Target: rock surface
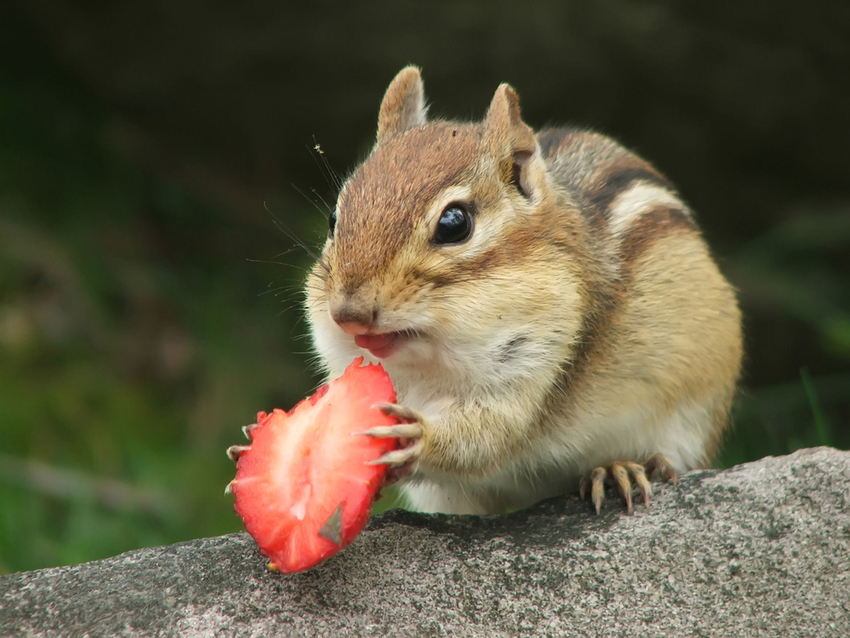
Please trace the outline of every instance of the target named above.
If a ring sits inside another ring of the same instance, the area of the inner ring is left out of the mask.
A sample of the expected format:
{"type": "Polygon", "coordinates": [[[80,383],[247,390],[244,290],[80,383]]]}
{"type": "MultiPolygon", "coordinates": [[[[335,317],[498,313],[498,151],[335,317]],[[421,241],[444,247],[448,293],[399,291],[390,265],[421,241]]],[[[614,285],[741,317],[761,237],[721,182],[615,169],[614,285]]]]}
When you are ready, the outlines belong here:
{"type": "Polygon", "coordinates": [[[850,627],[850,453],[820,447],[719,471],[685,474],[678,486],[660,485],[650,513],[639,507],[631,518],[612,500],[598,518],[574,496],[554,499],[513,515],[498,517],[425,516],[396,510],[374,518],[362,536],[349,548],[313,571],[289,576],[268,571],[252,540],[245,533],[135,551],[108,560],[0,577],[0,636],[331,636],[354,635],[409,636],[849,636],[850,627]]]}

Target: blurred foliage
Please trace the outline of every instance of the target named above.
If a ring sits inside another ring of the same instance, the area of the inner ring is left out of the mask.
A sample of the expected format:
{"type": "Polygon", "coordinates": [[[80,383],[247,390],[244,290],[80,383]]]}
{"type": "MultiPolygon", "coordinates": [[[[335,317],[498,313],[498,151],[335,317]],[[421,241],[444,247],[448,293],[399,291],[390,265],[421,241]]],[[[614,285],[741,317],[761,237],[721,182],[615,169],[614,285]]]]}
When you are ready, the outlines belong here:
{"type": "MultiPolygon", "coordinates": [[[[850,294],[850,271],[847,260],[847,250],[850,245],[850,201],[794,208],[785,215],[785,219],[739,249],[726,260],[725,269],[742,293],[742,301],[749,320],[748,341],[765,340],[762,377],[770,374],[769,365],[785,366],[802,342],[807,351],[801,357],[803,364],[796,378],[743,389],[736,405],[736,427],[721,456],[722,465],[735,464],[770,454],[786,454],[802,447],[828,445],[850,449],[850,294]],[[780,316],[795,332],[775,335],[758,333],[760,318],[780,316]],[[816,378],[806,365],[815,360],[822,369],[816,378]]],[[[753,367],[751,358],[744,367],[753,367]]]]}
{"type": "MultiPolygon", "coordinates": [[[[257,410],[292,405],[319,382],[311,367],[299,311],[301,279],[311,259],[286,236],[289,231],[313,244],[322,238],[325,221],[307,200],[295,205],[270,200],[267,213],[256,190],[235,195],[231,183],[187,179],[128,152],[126,129],[116,126],[106,98],[62,65],[61,57],[0,11],[0,506],[0,573],[91,560],[133,548],[240,530],[241,526],[222,490],[235,471],[223,450],[240,439],[239,426],[250,422],[257,410]],[[250,213],[235,214],[233,201],[249,202],[250,213]],[[290,230],[277,229],[278,215],[290,230]]],[[[830,184],[823,197],[804,203],[798,198],[774,214],[768,227],[745,221],[746,232],[736,237],[734,213],[721,222],[733,228],[719,240],[721,265],[740,289],[747,322],[747,375],[735,413],[736,426],[719,460],[724,466],[822,443],[850,449],[850,200],[830,184]]],[[[690,174],[682,180],[708,203],[724,200],[722,191],[690,174]]],[[[687,139],[689,127],[669,109],[666,124],[687,139]]],[[[531,87],[542,96],[549,84],[538,82],[531,87]]],[[[772,189],[760,186],[749,202],[772,189]]],[[[363,129],[359,144],[367,143],[371,130],[363,129]]],[[[464,3],[467,21],[476,14],[464,3]]],[[[716,221],[719,209],[702,218],[716,221]]],[[[667,164],[679,166],[674,153],[667,164]]]]}
{"type": "Polygon", "coordinates": [[[251,422],[258,409],[293,404],[316,384],[304,355],[303,326],[296,327],[300,282],[308,262],[300,254],[275,255],[290,244],[269,219],[268,238],[242,238],[231,217],[189,195],[185,190],[124,160],[105,134],[105,116],[81,88],[49,66],[34,74],[4,67],[0,74],[0,508],[0,572],[83,561],[112,555],[128,549],[238,530],[241,526],[222,490],[235,471],[223,450],[243,438],[239,426],[251,422]]]}

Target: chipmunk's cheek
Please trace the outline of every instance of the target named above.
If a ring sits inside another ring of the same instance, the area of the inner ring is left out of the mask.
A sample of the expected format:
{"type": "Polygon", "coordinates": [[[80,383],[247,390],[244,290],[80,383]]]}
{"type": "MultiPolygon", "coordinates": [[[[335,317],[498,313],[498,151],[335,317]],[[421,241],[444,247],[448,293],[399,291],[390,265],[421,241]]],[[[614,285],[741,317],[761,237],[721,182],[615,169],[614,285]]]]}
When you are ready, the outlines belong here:
{"type": "Polygon", "coordinates": [[[381,358],[386,358],[390,356],[402,346],[406,340],[405,336],[398,332],[389,332],[391,333],[375,334],[356,335],[354,339],[356,345],[361,348],[368,350],[374,357],[381,358]]]}

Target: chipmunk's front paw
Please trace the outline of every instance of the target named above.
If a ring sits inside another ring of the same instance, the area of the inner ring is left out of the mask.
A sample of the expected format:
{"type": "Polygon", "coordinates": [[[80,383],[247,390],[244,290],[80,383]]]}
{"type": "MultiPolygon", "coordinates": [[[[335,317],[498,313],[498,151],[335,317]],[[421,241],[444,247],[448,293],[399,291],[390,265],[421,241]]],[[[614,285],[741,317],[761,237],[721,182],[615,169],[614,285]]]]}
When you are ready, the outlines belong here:
{"type": "Polygon", "coordinates": [[[628,515],[633,513],[632,495],[633,483],[638,489],[648,510],[652,491],[650,480],[656,474],[664,482],[671,481],[675,485],[678,479],[675,469],[669,459],[662,454],[655,454],[643,464],[632,462],[616,462],[608,466],[595,468],[589,475],[582,479],[580,486],[580,494],[582,499],[586,498],[589,488],[592,501],[598,516],[605,498],[605,484],[612,486],[616,485],[620,494],[625,499],[628,515]]]}
{"type": "Polygon", "coordinates": [[[357,434],[381,438],[396,438],[400,440],[401,447],[397,449],[386,453],[377,459],[367,462],[372,465],[383,464],[390,465],[385,481],[384,486],[389,486],[403,479],[412,474],[424,448],[424,418],[417,410],[394,404],[380,404],[375,406],[386,415],[400,419],[403,422],[396,425],[375,427],[357,434]]]}

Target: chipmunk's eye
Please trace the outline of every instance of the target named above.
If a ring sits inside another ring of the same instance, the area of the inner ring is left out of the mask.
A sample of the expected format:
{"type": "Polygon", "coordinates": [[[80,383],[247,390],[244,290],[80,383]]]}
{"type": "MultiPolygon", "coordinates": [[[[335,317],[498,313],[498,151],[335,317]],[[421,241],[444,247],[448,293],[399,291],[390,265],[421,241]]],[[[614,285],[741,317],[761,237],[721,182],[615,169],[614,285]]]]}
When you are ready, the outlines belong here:
{"type": "Polygon", "coordinates": [[[435,244],[455,244],[464,242],[471,236],[473,227],[473,221],[471,216],[467,209],[462,204],[454,203],[446,207],[439,220],[433,240],[435,244]]]}
{"type": "Polygon", "coordinates": [[[337,220],[337,210],[335,209],[331,211],[328,221],[329,223],[329,237],[333,238],[337,220]]]}

